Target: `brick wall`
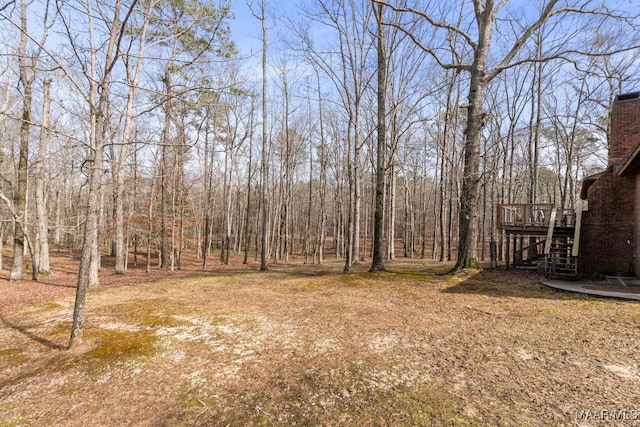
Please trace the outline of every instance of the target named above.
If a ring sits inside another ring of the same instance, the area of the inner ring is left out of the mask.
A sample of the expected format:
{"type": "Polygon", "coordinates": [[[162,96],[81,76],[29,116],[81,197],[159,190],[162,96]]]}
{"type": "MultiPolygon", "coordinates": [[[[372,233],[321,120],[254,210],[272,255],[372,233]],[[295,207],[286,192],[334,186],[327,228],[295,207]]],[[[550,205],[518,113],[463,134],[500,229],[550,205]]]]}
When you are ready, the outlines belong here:
{"type": "Polygon", "coordinates": [[[640,143],[640,91],[632,94],[618,96],[612,107],[609,148],[609,166],[614,166],[614,170],[617,171],[629,157],[640,143]]]}
{"type": "Polygon", "coordinates": [[[640,263],[636,258],[637,254],[637,250],[640,246],[640,227],[637,225],[640,224],[640,208],[639,204],[640,198],[640,174],[635,177],[636,181],[635,188],[636,197],[635,195],[635,216],[634,214],[635,221],[634,225],[635,231],[635,239],[632,246],[632,254],[630,255],[634,260],[634,265],[635,275],[640,278],[640,263]]]}
{"type": "Polygon", "coordinates": [[[640,273],[640,266],[632,264],[635,251],[635,242],[640,242],[640,227],[635,226],[640,223],[640,209],[635,208],[640,201],[640,176],[620,177],[615,174],[634,151],[640,142],[640,93],[619,96],[613,106],[611,117],[611,133],[609,143],[609,167],[591,186],[588,191],[588,211],[583,213],[580,248],[579,267],[580,275],[585,278],[598,277],[606,273],[629,272],[635,268],[636,274],[640,273]]]}
{"type": "Polygon", "coordinates": [[[580,247],[579,270],[581,277],[592,278],[600,277],[607,273],[628,272],[633,253],[633,249],[628,240],[633,243],[636,237],[635,223],[636,177],[619,177],[613,173],[611,166],[588,190],[588,211],[583,213],[580,247]]]}

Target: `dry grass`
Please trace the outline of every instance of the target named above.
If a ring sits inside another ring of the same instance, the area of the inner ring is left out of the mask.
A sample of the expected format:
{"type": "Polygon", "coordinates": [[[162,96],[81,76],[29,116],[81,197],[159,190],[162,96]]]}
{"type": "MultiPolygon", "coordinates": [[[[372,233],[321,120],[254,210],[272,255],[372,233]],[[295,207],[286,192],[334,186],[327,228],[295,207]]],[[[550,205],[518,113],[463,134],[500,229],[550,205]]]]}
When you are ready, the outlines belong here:
{"type": "Polygon", "coordinates": [[[576,419],[576,410],[640,410],[640,369],[638,365],[640,314],[638,303],[594,298],[558,292],[539,285],[534,274],[478,271],[452,277],[435,275],[446,267],[414,260],[390,263],[390,272],[368,274],[364,266],[344,275],[338,263],[319,266],[282,266],[263,273],[245,270],[99,289],[89,293],[85,343],[74,351],[61,350],[69,335],[72,296],[34,304],[3,314],[0,333],[0,426],[177,425],[565,425],[591,424],[576,419]]]}

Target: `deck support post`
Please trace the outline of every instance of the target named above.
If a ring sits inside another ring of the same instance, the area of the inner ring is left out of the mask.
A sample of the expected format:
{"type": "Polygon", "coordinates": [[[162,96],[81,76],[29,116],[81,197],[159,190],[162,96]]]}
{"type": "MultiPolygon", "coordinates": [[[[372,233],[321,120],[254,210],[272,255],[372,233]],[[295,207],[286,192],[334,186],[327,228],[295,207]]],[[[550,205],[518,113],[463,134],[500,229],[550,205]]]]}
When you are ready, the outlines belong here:
{"type": "Polygon", "coordinates": [[[506,234],[506,249],[505,266],[508,271],[510,268],[510,261],[511,263],[510,254],[510,235],[508,234],[506,234]]]}

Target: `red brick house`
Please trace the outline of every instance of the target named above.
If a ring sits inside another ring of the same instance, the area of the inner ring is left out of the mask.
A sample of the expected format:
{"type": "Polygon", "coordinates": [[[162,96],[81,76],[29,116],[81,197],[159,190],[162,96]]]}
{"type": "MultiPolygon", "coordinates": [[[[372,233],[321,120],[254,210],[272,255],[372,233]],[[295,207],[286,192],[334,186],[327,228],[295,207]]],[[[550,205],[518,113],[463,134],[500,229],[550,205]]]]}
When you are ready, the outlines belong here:
{"type": "Polygon", "coordinates": [[[584,278],[598,277],[604,274],[628,273],[640,276],[640,264],[636,262],[636,245],[640,240],[640,91],[617,96],[612,109],[607,170],[584,179],[581,191],[581,199],[587,201],[585,209],[582,214],[582,221],[579,251],[579,275],[584,278]]]}

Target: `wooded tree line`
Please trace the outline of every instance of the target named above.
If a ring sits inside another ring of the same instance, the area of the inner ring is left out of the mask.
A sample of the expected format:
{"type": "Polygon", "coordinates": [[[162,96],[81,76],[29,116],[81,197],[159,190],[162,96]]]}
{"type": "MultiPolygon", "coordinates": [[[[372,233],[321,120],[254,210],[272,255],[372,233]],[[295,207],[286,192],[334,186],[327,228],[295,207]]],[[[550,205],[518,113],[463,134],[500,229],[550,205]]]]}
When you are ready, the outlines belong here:
{"type": "Polygon", "coordinates": [[[17,0],[0,5],[1,151],[2,240],[12,245],[11,279],[22,279],[26,252],[33,277],[50,272],[48,250],[82,250],[78,290],[97,284],[103,255],[115,257],[114,273],[123,274],[131,267],[179,269],[185,253],[196,254],[205,269],[213,263],[229,263],[231,255],[267,263],[295,258],[318,264],[328,257],[344,258],[346,267],[370,260],[378,241],[378,261],[399,256],[454,260],[461,269],[488,257],[488,241],[502,242],[495,230],[495,206],[500,203],[553,203],[564,208],[576,208],[580,180],[605,165],[609,106],[616,93],[634,88],[638,77],[638,8],[630,2],[555,0],[532,2],[473,0],[455,2],[342,0],[309,0],[293,3],[249,1],[256,29],[251,35],[262,39],[262,59],[237,51],[229,24],[233,18],[233,2],[196,0],[17,0]]]}

